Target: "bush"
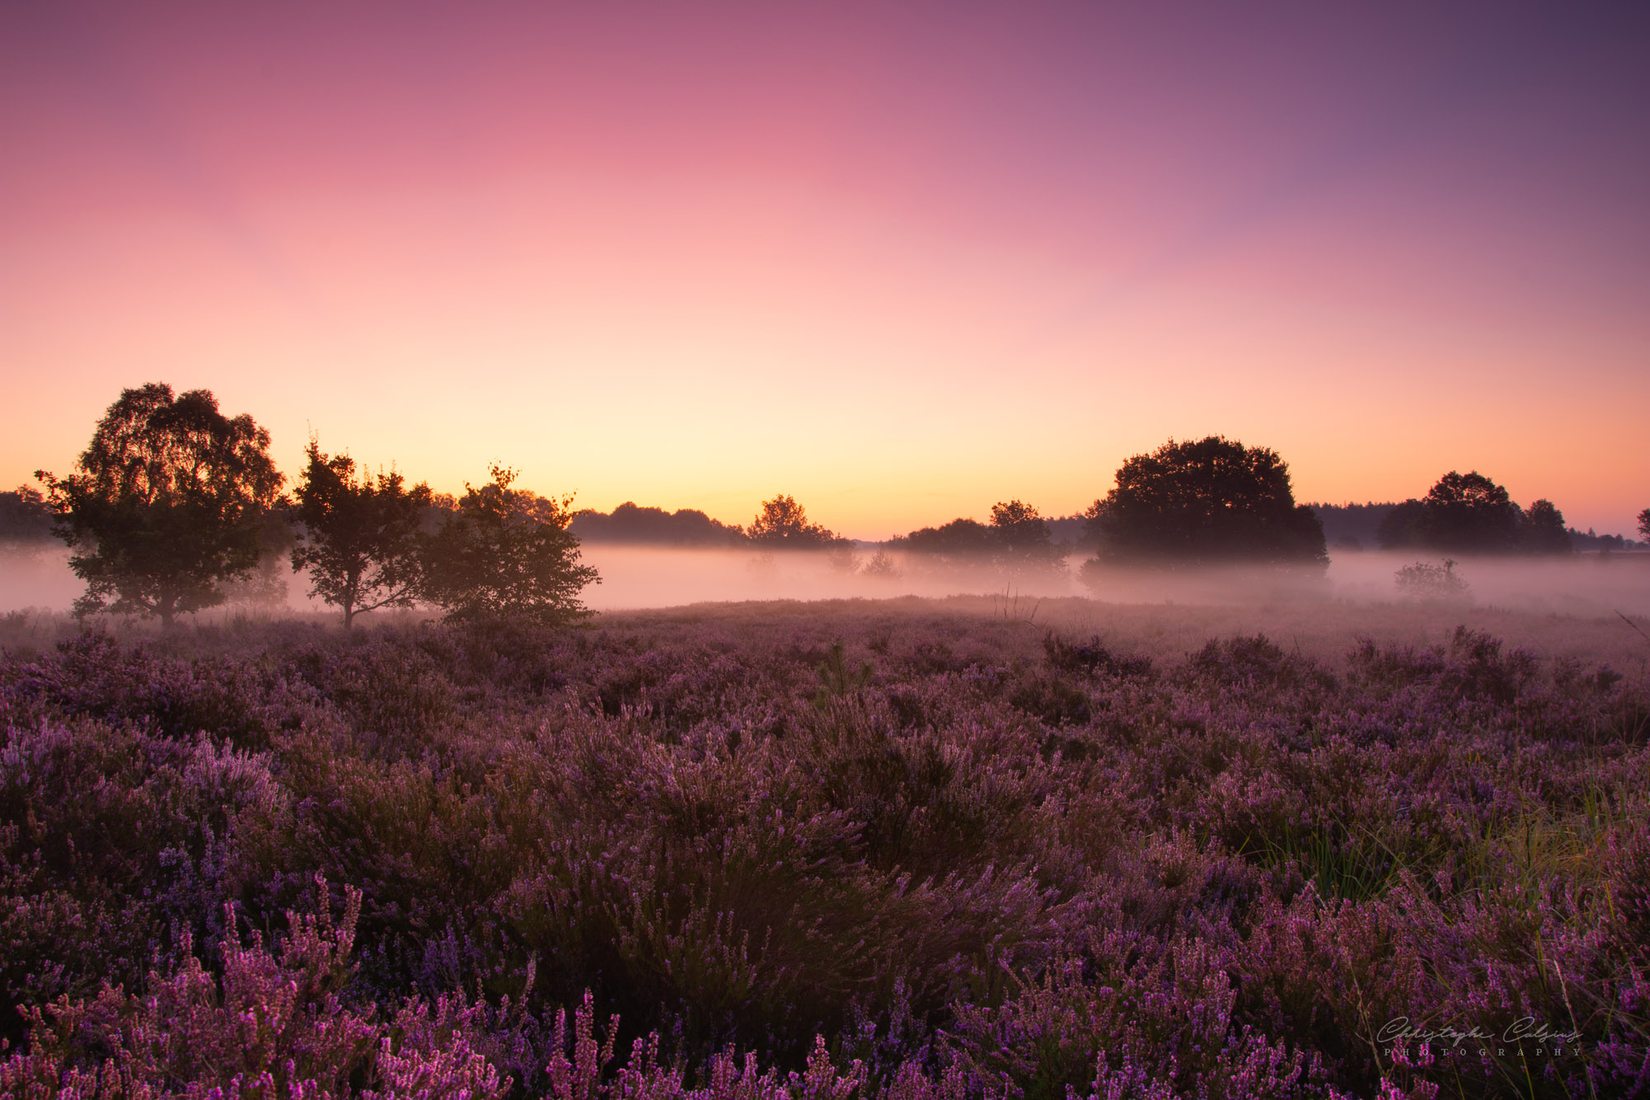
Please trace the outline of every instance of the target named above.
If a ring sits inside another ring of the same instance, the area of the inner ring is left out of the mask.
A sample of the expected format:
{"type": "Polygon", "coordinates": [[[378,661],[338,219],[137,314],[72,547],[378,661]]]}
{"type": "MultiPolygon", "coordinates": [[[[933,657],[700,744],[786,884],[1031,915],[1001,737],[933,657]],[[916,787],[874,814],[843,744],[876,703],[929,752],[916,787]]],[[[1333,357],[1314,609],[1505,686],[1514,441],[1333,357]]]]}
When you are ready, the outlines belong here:
{"type": "Polygon", "coordinates": [[[1400,594],[1412,599],[1433,602],[1449,602],[1466,600],[1469,585],[1454,569],[1456,563],[1451,559],[1446,559],[1440,564],[1419,561],[1402,567],[1395,572],[1395,582],[1400,594]]]}

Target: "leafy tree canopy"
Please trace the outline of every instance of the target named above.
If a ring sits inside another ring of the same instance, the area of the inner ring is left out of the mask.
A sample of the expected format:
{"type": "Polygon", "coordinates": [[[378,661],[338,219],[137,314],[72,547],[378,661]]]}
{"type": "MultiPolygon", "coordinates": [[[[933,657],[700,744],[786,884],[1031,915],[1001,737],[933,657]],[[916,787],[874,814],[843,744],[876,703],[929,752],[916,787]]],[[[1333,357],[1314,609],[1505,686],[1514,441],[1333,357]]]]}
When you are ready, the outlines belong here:
{"type": "Polygon", "coordinates": [[[447,513],[424,547],[422,595],[445,609],[450,619],[475,621],[511,619],[554,625],[570,622],[589,614],[579,599],[584,586],[600,582],[597,570],[580,562],[579,540],[569,531],[571,496],[556,501],[512,487],[517,471],[497,465],[490,468],[492,480],[479,488],[468,484],[456,510],[447,513]]]}
{"type": "Polygon", "coordinates": [[[1154,452],[1130,457],[1117,472],[1115,487],[1087,511],[1100,551],[1096,561],[1173,564],[1251,561],[1323,564],[1327,559],[1322,528],[1311,510],[1294,502],[1287,466],[1275,452],[1219,437],[1181,443],[1171,440],[1154,452]]]}
{"type": "Polygon", "coordinates": [[[1053,544],[1049,527],[1036,508],[1017,500],[994,504],[991,514],[991,532],[993,539],[993,556],[998,564],[1012,572],[1047,571],[1063,566],[1063,552],[1053,544]]]}
{"type": "Polygon", "coordinates": [[[842,541],[841,537],[823,526],[809,521],[804,508],[792,496],[781,495],[763,502],[760,510],[746,530],[747,537],[754,543],[768,547],[801,548],[823,548],[842,541]]]}
{"type": "Polygon", "coordinates": [[[945,558],[986,558],[992,551],[995,544],[992,528],[973,519],[959,518],[939,526],[919,529],[895,541],[901,548],[910,552],[945,558]]]}
{"type": "Polygon", "coordinates": [[[743,543],[744,537],[737,527],[724,524],[695,509],[680,509],[671,513],[657,507],[639,506],[631,501],[619,505],[609,514],[586,510],[578,513],[573,519],[571,529],[582,541],[666,545],[727,545],[743,543]]]}
{"type": "Polygon", "coordinates": [[[1463,474],[1452,470],[1441,478],[1421,501],[1420,532],[1426,545],[1442,550],[1490,552],[1518,549],[1522,513],[1505,488],[1476,471],[1463,474]]]}
{"type": "Polygon", "coordinates": [[[0,493],[0,540],[43,541],[52,539],[53,514],[42,493],[32,486],[24,485],[13,491],[0,493]]]}
{"type": "Polygon", "coordinates": [[[199,389],[176,396],[169,385],[155,383],[124,391],[104,416],[71,475],[60,478],[43,470],[36,473],[57,516],[57,531],[74,550],[69,564],[88,586],[76,605],[77,613],[107,612],[156,616],[169,625],[176,616],[217,605],[225,600],[222,584],[254,570],[261,554],[261,519],[278,498],[283,479],[268,456],[269,434],[248,416],[225,417],[211,392],[199,389]]]}
{"type": "Polygon", "coordinates": [[[293,571],[307,570],[311,583],[310,594],[342,609],[346,629],[353,625],[354,616],[382,608],[412,606],[421,575],[419,534],[422,516],[432,503],[429,486],[421,484],[408,488],[402,475],[393,470],[371,476],[359,471],[349,455],[326,456],[312,437],[306,451],[307,463],[296,492],[299,529],[291,557],[293,571]]]}
{"type": "Polygon", "coordinates": [[[1519,536],[1520,544],[1525,552],[1537,554],[1568,554],[1573,548],[1571,537],[1568,532],[1562,512],[1550,501],[1543,499],[1534,502],[1523,514],[1519,536]]]}

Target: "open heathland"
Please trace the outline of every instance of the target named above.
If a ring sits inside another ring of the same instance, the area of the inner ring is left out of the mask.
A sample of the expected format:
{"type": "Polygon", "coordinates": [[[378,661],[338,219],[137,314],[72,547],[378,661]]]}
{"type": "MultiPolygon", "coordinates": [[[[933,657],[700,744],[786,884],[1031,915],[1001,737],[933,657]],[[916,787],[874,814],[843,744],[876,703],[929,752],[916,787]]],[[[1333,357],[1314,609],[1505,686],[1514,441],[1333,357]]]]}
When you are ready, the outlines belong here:
{"type": "Polygon", "coordinates": [[[1629,1096],[1650,1086],[1650,624],[1630,616],[1574,617],[1429,605],[1132,606],[1003,598],[736,604],[605,614],[577,628],[448,626],[405,615],[346,633],[319,620],[228,621],[164,631],[82,632],[65,619],[14,613],[0,629],[0,991],[0,1094],[24,1096],[933,1097],[1629,1096]]]}

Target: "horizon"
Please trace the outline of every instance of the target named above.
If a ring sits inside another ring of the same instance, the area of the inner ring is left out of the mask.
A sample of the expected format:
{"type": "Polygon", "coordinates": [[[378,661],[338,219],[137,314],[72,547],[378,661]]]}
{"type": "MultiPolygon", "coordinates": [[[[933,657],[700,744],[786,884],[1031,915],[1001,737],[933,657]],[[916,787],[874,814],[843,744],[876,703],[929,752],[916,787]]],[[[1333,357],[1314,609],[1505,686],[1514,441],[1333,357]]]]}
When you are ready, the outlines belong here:
{"type": "Polygon", "coordinates": [[[227,414],[248,413],[271,432],[276,464],[292,475],[308,440],[454,493],[497,461],[521,471],[521,486],[605,513],[626,500],[742,524],[774,493],[792,494],[816,521],[857,540],[879,540],[1020,498],[1051,518],[1077,514],[1106,492],[1121,461],[1175,439],[1218,434],[1279,453],[1302,503],[1419,498],[1447,470],[1484,472],[1523,505],[1550,498],[1573,528],[1630,535],[1649,489],[1650,150],[1639,136],[1650,91],[1650,11],[1403,5],[1367,11],[1106,8],[562,9],[291,5],[275,11],[179,6],[161,17],[114,4],[12,6],[0,13],[0,138],[25,169],[0,177],[0,346],[9,414],[0,441],[0,485],[29,484],[37,467],[66,473],[119,391],[151,381],[212,390],[227,414]]]}

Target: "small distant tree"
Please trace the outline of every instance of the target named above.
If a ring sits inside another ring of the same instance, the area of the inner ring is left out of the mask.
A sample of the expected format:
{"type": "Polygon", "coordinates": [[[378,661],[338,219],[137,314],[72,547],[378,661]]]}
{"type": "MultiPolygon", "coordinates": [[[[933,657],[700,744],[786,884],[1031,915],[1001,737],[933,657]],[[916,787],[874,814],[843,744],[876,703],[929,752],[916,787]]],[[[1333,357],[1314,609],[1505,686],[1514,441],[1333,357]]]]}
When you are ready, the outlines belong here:
{"type": "Polygon", "coordinates": [[[1650,542],[1650,507],[1639,513],[1637,517],[1637,526],[1640,539],[1646,542],[1650,542]]]}
{"type": "Polygon", "coordinates": [[[896,540],[901,549],[943,563],[961,564],[966,562],[987,560],[997,546],[992,528],[976,520],[960,517],[938,527],[922,528],[896,540]]]}
{"type": "Polygon", "coordinates": [[[1063,553],[1053,543],[1048,526],[1035,507],[1016,500],[996,503],[992,508],[990,528],[993,540],[993,555],[998,565],[1014,573],[1047,572],[1063,565],[1063,553]]]}
{"type": "Polygon", "coordinates": [[[901,574],[895,559],[886,551],[878,549],[861,568],[860,572],[864,576],[880,580],[894,580],[899,578],[901,574]]]}
{"type": "Polygon", "coordinates": [[[1310,509],[1294,502],[1288,468],[1275,452],[1219,437],[1178,444],[1172,440],[1154,452],[1130,457],[1117,472],[1115,487],[1086,513],[1100,549],[1096,561],[1153,564],[1209,563],[1243,561],[1319,565],[1328,562],[1322,526],[1310,509]]]}
{"type": "Polygon", "coordinates": [[[798,548],[825,548],[844,540],[823,526],[809,521],[804,508],[792,496],[780,495],[763,502],[760,511],[746,530],[746,534],[750,541],[765,547],[798,548]]]}
{"type": "Polygon", "coordinates": [[[350,455],[326,456],[312,437],[306,450],[307,464],[296,490],[298,531],[291,557],[293,571],[307,570],[311,583],[310,594],[342,610],[345,629],[352,628],[355,616],[388,607],[410,607],[414,602],[421,579],[420,525],[426,509],[432,506],[431,492],[425,483],[408,488],[402,475],[393,470],[371,476],[359,471],[350,455]]]}
{"type": "Polygon", "coordinates": [[[223,584],[256,568],[263,545],[261,526],[266,511],[278,500],[282,479],[268,453],[270,435],[249,416],[224,417],[210,391],[194,390],[176,396],[169,385],[155,383],[124,391],[106,413],[72,474],[61,478],[43,470],[36,472],[57,519],[56,530],[73,550],[69,565],[88,585],[74,609],[81,615],[100,611],[158,617],[167,627],[179,616],[223,603],[223,584]]]}
{"type": "Polygon", "coordinates": [[[1522,514],[1519,537],[1520,547],[1524,552],[1534,554],[1569,554],[1574,547],[1562,513],[1550,501],[1542,499],[1536,501],[1522,514]]]}
{"type": "Polygon", "coordinates": [[[590,613],[579,600],[583,588],[600,580],[597,570],[581,563],[579,541],[569,530],[572,496],[554,500],[512,487],[517,471],[497,465],[490,468],[492,480],[479,488],[466,483],[466,491],[424,544],[420,595],[445,609],[448,618],[460,621],[518,620],[551,625],[566,624],[590,613]]]}

